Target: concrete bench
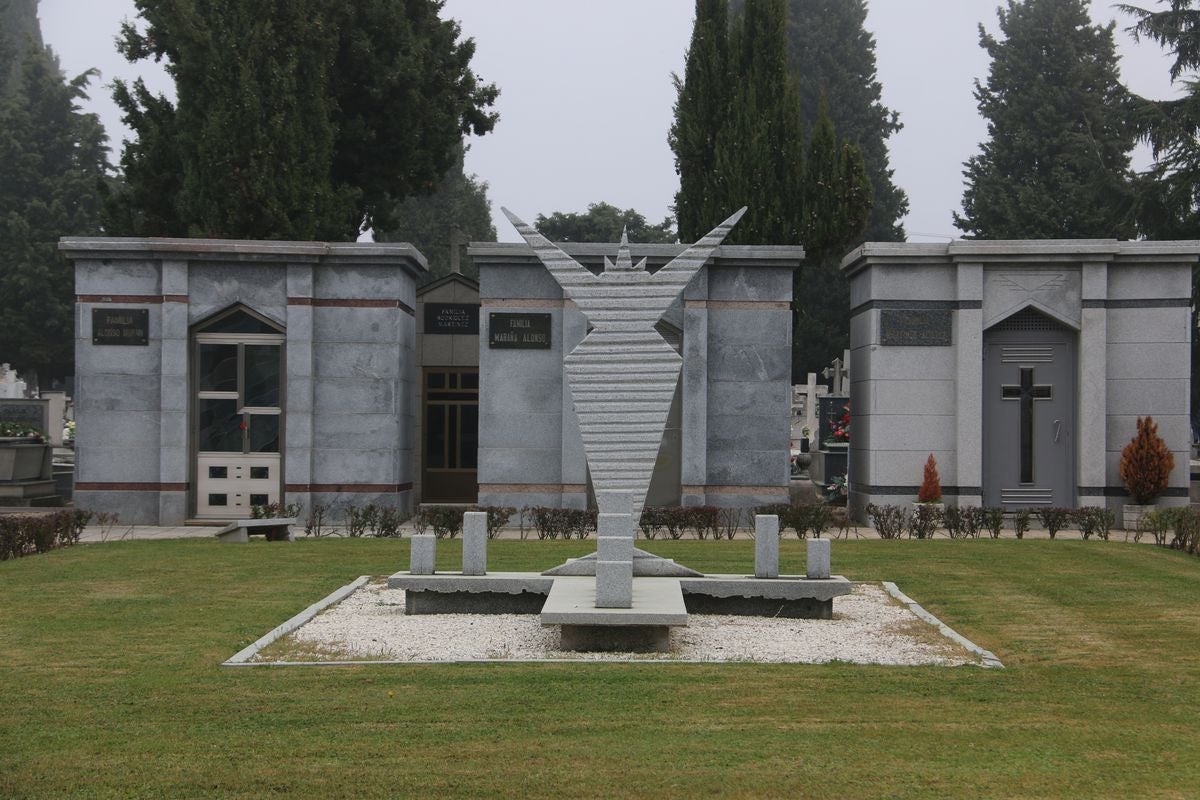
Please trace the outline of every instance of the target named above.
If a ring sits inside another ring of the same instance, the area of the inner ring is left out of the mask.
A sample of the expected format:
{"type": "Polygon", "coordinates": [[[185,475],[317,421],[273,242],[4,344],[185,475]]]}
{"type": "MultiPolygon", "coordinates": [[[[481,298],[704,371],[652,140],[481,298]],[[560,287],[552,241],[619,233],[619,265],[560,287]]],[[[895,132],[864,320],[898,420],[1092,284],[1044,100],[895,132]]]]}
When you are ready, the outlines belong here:
{"type": "Polygon", "coordinates": [[[269,519],[258,519],[238,520],[231,522],[215,534],[220,541],[230,543],[247,543],[251,535],[264,535],[268,541],[294,541],[294,536],[291,531],[291,526],[296,524],[296,518],[271,518],[269,519]]]}

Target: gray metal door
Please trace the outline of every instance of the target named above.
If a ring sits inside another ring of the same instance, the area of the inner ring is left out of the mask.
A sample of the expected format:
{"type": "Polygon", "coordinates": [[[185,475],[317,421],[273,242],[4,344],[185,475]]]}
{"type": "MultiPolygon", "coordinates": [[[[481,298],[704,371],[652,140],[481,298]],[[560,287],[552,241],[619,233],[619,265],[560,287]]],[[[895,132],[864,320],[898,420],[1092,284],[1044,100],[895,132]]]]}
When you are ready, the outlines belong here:
{"type": "Polygon", "coordinates": [[[1076,379],[1075,332],[1029,308],[984,332],[983,491],[985,505],[1012,508],[1043,506],[1073,507],[1075,503],[1075,447],[1074,442],[1076,379]]]}

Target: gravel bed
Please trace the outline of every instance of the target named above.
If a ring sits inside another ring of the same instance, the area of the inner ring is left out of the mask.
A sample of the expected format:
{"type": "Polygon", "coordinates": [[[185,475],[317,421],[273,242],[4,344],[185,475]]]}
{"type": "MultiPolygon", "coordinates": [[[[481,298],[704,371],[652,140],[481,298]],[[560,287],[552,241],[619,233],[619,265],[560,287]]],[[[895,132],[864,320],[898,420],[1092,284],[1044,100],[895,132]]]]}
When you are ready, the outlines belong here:
{"type": "Polygon", "coordinates": [[[804,620],[692,614],[686,627],[673,629],[671,652],[660,654],[606,653],[566,653],[558,650],[558,630],[541,626],[537,615],[486,615],[458,614],[405,616],[403,590],[388,589],[385,583],[370,583],[252,658],[259,662],[290,661],[382,660],[404,662],[439,662],[469,660],[531,660],[618,661],[641,660],[786,663],[821,663],[833,661],[866,664],[907,665],[948,665],[979,664],[979,659],[923,622],[874,584],[857,584],[850,595],[834,599],[834,620],[804,620]]]}

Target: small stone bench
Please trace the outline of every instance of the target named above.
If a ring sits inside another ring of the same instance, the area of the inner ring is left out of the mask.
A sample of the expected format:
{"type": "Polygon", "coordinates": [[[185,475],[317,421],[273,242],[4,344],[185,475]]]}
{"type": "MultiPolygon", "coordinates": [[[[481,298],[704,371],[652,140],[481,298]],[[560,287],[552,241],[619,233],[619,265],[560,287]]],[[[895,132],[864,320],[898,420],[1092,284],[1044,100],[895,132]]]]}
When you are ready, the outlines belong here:
{"type": "Polygon", "coordinates": [[[560,625],[562,650],[605,651],[606,650],[664,652],[669,649],[670,627],[687,626],[688,617],[679,578],[640,577],[633,580],[633,602],[630,608],[596,607],[596,580],[586,577],[556,577],[539,618],[543,626],[560,625]]]}
{"type": "Polygon", "coordinates": [[[296,518],[271,518],[269,519],[258,519],[238,520],[231,522],[215,534],[220,541],[230,543],[247,543],[251,535],[264,535],[268,541],[294,541],[294,536],[291,531],[291,526],[296,524],[296,518]]]}

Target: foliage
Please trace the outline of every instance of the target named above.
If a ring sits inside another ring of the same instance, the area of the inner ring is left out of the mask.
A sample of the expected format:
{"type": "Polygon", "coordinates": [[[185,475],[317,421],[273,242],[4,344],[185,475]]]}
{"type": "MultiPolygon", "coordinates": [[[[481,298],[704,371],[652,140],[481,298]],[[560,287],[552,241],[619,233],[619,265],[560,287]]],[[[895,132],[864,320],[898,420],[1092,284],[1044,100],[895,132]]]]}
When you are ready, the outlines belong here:
{"type": "Polygon", "coordinates": [[[96,235],[102,232],[98,223],[103,185],[108,178],[106,137],[96,115],[79,112],[79,102],[87,98],[86,86],[97,73],[92,70],[66,81],[57,58],[48,47],[30,47],[18,61],[19,69],[0,101],[0,338],[0,352],[17,372],[46,381],[73,373],[75,328],[74,277],[70,263],[57,251],[59,237],[70,235],[96,235]]]}
{"type": "Polygon", "coordinates": [[[1112,23],[1104,27],[1091,24],[1086,0],[1011,0],[997,11],[1002,40],[980,28],[980,43],[992,60],[987,83],[976,82],[975,94],[981,115],[988,121],[989,135],[978,154],[966,161],[963,215],[955,214],[955,225],[973,239],[1130,238],[1133,233],[1132,190],[1129,155],[1136,139],[1127,119],[1128,94],[1120,83],[1112,23]]]}
{"type": "Polygon", "coordinates": [[[1137,418],[1137,431],[1132,441],[1123,448],[1119,466],[1119,474],[1135,504],[1144,505],[1152,503],[1167,487],[1171,471],[1174,467],[1174,456],[1157,432],[1157,426],[1151,417],[1137,418]]]}
{"type": "Polygon", "coordinates": [[[308,536],[321,537],[327,534],[330,530],[325,526],[326,516],[330,511],[330,507],[323,503],[314,503],[311,507],[305,522],[305,534],[308,536]]]}
{"type": "Polygon", "coordinates": [[[1037,516],[1048,534],[1051,540],[1055,539],[1058,532],[1076,517],[1074,510],[1068,508],[1050,507],[1039,507],[1037,511],[1037,516]]]}
{"type": "Polygon", "coordinates": [[[495,538],[512,517],[517,514],[517,509],[513,507],[501,506],[486,506],[480,509],[486,513],[486,519],[487,537],[491,539],[495,538]]]}
{"type": "Polygon", "coordinates": [[[251,519],[299,518],[303,510],[303,506],[300,502],[287,504],[277,502],[264,505],[257,505],[251,506],[251,519]]]}
{"type": "Polygon", "coordinates": [[[825,503],[812,503],[810,504],[795,504],[789,509],[787,526],[794,530],[798,538],[805,539],[809,533],[815,538],[820,538],[823,533],[829,529],[832,523],[833,508],[825,503]]]}
{"type": "Polygon", "coordinates": [[[552,241],[605,243],[619,241],[623,233],[627,233],[629,241],[639,243],[675,243],[677,239],[674,229],[674,221],[669,217],[656,225],[650,225],[642,214],[631,208],[623,210],[604,202],[590,204],[585,213],[565,212],[554,212],[550,216],[538,215],[536,221],[537,230],[552,241]]]}
{"type": "MultiPolygon", "coordinates": [[[[805,129],[796,82],[788,69],[784,0],[747,0],[731,20],[725,0],[697,0],[694,28],[683,79],[676,78],[675,118],[669,136],[681,184],[676,203],[680,237],[687,242],[701,236],[738,207],[747,206],[748,211],[726,241],[731,244],[804,244],[809,264],[818,264],[824,255],[840,254],[863,234],[870,218],[872,190],[860,148],[839,138],[825,103],[819,104],[814,121],[805,129]]],[[[848,298],[846,283],[832,262],[819,268],[798,270],[794,279],[793,376],[817,370],[832,350],[840,353],[848,340],[848,322],[843,312],[848,298]]]]}
{"type": "Polygon", "coordinates": [[[1172,521],[1174,534],[1170,547],[1194,555],[1200,551],[1200,514],[1194,508],[1188,507],[1173,509],[1172,521]]]}
{"type": "Polygon", "coordinates": [[[974,506],[948,506],[942,510],[942,522],[945,527],[950,538],[955,539],[973,538],[977,537],[984,520],[983,510],[974,506]]]}
{"type": "Polygon", "coordinates": [[[917,503],[940,503],[942,495],[941,485],[935,458],[931,452],[924,466],[923,479],[918,491],[917,503]]]}
{"type": "Polygon", "coordinates": [[[743,515],[743,509],[734,507],[730,507],[720,509],[718,521],[718,534],[727,540],[733,540],[736,536],[738,531],[741,526],[743,515]]]}
{"type": "Polygon", "coordinates": [[[348,536],[355,538],[364,536],[375,524],[379,508],[372,503],[362,507],[349,503],[344,508],[344,518],[348,536]]]}
{"type": "Polygon", "coordinates": [[[402,511],[393,506],[385,505],[378,508],[373,527],[373,536],[387,538],[397,538],[401,536],[401,527],[406,518],[402,511]]]}
{"type": "Polygon", "coordinates": [[[824,487],[822,499],[826,504],[835,505],[845,505],[848,497],[848,483],[846,474],[832,476],[828,482],[824,487]]]}
{"type": "Polygon", "coordinates": [[[1165,546],[1168,534],[1176,524],[1176,508],[1157,508],[1141,515],[1137,520],[1134,541],[1139,543],[1144,533],[1150,533],[1156,545],[1165,546]]]}
{"type": "Polygon", "coordinates": [[[1072,518],[1079,529],[1084,540],[1088,540],[1094,535],[1107,542],[1112,527],[1115,522],[1115,515],[1106,508],[1090,506],[1077,509],[1071,512],[1072,518]]]}
{"type": "Polygon", "coordinates": [[[990,507],[982,509],[981,526],[987,530],[992,539],[998,539],[1003,529],[1006,511],[1002,508],[998,507],[990,507]]]}
{"type": "Polygon", "coordinates": [[[43,439],[45,434],[39,429],[28,424],[9,421],[0,420],[0,437],[27,438],[39,440],[43,439]]]}
{"type": "Polygon", "coordinates": [[[421,508],[420,515],[423,521],[433,529],[434,536],[438,539],[448,538],[454,540],[463,530],[463,516],[466,509],[460,506],[425,505],[421,508]]]}
{"type": "Polygon", "coordinates": [[[932,539],[941,523],[941,510],[933,505],[916,504],[908,521],[908,530],[910,538],[923,539],[932,539]]]}
{"type": "Polygon", "coordinates": [[[699,541],[708,538],[710,534],[713,540],[719,540],[719,521],[720,509],[714,506],[705,506],[681,507],[684,525],[699,541]]]}
{"type": "Polygon", "coordinates": [[[83,529],[92,516],[90,512],[69,510],[47,513],[22,513],[0,514],[0,561],[49,552],[53,549],[77,544],[83,529]]]}
{"type": "Polygon", "coordinates": [[[902,506],[868,504],[866,511],[876,531],[881,539],[889,540],[900,539],[909,527],[908,512],[902,506]]]}
{"type": "MultiPolygon", "coordinates": [[[[412,244],[427,258],[429,272],[421,277],[422,283],[428,283],[450,274],[452,270],[452,248],[465,246],[468,241],[496,241],[497,235],[491,219],[491,205],[487,195],[488,184],[464,173],[463,157],[464,147],[460,145],[455,162],[430,194],[410,196],[397,204],[386,229],[376,226],[373,237],[379,242],[403,242],[412,244]]],[[[462,273],[473,280],[478,280],[478,271],[473,262],[463,253],[459,263],[462,273]]]]}
{"type": "Polygon", "coordinates": [[[538,539],[542,540],[569,539],[573,537],[580,540],[587,538],[596,527],[597,514],[594,510],[547,507],[534,507],[530,509],[538,539]]]}
{"type": "Polygon", "coordinates": [[[413,194],[430,192],[453,165],[464,133],[486,134],[497,117],[487,111],[498,93],[494,86],[480,84],[469,67],[475,43],[459,39],[459,25],[438,17],[442,4],[434,0],[339,2],[335,0],[270,0],[264,3],[215,3],[208,0],[136,0],[144,29],[126,22],[117,46],[132,63],[147,58],[164,61],[174,82],[176,102],[151,94],[140,79],[131,84],[115,81],[114,98],[136,136],[121,156],[127,186],[108,207],[112,230],[128,234],[238,238],[353,240],[364,227],[390,228],[396,202],[413,194]]]}
{"type": "Polygon", "coordinates": [[[1017,539],[1023,539],[1024,533],[1029,530],[1032,512],[1028,509],[1020,509],[1012,512],[1013,529],[1017,539]]]}

